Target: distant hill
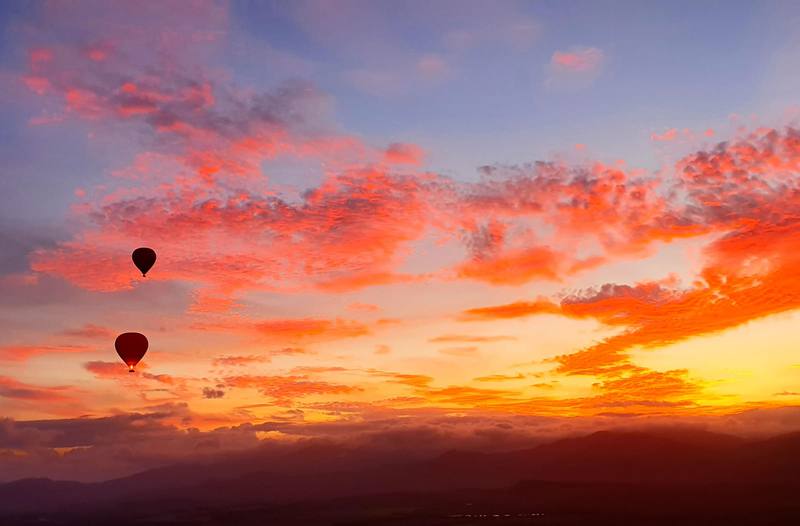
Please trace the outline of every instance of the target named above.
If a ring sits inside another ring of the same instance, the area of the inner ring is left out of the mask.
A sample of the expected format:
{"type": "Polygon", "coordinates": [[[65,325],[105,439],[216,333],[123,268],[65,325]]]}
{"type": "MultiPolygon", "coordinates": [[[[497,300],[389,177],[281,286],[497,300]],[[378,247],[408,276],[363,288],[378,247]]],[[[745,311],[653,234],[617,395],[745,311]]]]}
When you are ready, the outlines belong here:
{"type": "MultiPolygon", "coordinates": [[[[369,521],[395,520],[394,524],[417,524],[421,513],[431,521],[444,520],[443,524],[469,524],[473,520],[489,520],[472,517],[466,503],[528,514],[534,509],[549,509],[550,521],[570,514],[650,517],[654,520],[678,516],[687,521],[692,517],[731,518],[734,509],[739,521],[772,516],[800,518],[800,433],[753,441],[699,431],[627,432],[606,431],[504,453],[452,451],[430,459],[410,461],[334,445],[317,445],[280,456],[258,450],[212,462],[165,467],[106,482],[85,483],[32,479],[0,484],[0,524],[89,524],[93,519],[123,524],[159,521],[164,524],[227,524],[211,517],[216,513],[227,514],[246,525],[254,509],[277,520],[258,524],[312,524],[326,516],[336,523],[359,524],[365,510],[372,510],[369,521]]],[[[535,519],[509,516],[495,519],[507,521],[535,519]]]]}

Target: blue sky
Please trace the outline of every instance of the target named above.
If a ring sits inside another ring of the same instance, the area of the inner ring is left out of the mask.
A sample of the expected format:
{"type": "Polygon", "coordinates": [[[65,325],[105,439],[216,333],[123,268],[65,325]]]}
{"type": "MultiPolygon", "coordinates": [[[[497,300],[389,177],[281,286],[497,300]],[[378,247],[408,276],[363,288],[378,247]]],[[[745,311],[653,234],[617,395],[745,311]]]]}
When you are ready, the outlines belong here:
{"type": "MultiPolygon", "coordinates": [[[[731,114],[766,116],[792,104],[792,94],[779,89],[782,77],[791,72],[774,71],[778,54],[795,53],[792,29],[800,10],[791,2],[669,2],[645,5],[638,2],[479,2],[341,2],[337,3],[231,2],[230,23],[238,29],[235,40],[214,59],[229,68],[237,80],[262,86],[300,77],[310,79],[333,98],[336,122],[345,130],[378,141],[404,140],[422,145],[429,153],[430,167],[458,178],[475,178],[478,165],[529,162],[569,151],[575,143],[585,144],[596,156],[608,159],[621,158],[649,169],[657,166],[649,135],[671,128],[725,127],[731,114]],[[548,87],[549,63],[554,52],[582,46],[598,48],[605,57],[595,78],[578,86],[548,87]],[[350,76],[356,70],[396,76],[372,91],[356,85],[350,76]],[[446,71],[429,80],[414,70],[414,63],[427,56],[440,57],[446,71]],[[450,41],[461,32],[472,40],[461,46],[450,41]],[[514,41],[514,29],[519,26],[531,31],[514,41]]],[[[103,152],[90,152],[82,128],[32,129],[27,122],[41,111],[40,102],[30,97],[3,105],[0,152],[4,160],[3,210],[17,218],[57,219],[71,200],[75,182],[97,179],[106,168],[103,152]]],[[[24,68],[25,51],[16,45],[42,17],[36,4],[9,1],[3,5],[2,68],[8,72],[24,68]]]]}

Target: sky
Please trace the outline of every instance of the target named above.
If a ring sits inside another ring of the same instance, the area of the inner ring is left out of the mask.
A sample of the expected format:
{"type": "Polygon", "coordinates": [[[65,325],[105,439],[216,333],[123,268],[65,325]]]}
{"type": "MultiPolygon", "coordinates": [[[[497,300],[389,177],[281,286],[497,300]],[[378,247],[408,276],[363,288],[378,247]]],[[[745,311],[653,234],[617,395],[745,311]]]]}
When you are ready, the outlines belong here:
{"type": "Polygon", "coordinates": [[[800,32],[800,6],[793,2],[629,2],[187,1],[176,2],[3,2],[0,10],[0,462],[13,473],[103,478],[178,455],[187,448],[237,449],[268,441],[402,428],[488,440],[520,438],[640,421],[716,422],[743,434],[792,428],[799,420],[787,412],[800,401],[800,251],[800,32]],[[151,348],[132,375],[113,350],[116,335],[130,330],[147,335],[151,348]],[[140,245],[155,248],[159,259],[145,279],[135,270],[129,254],[140,245]],[[150,447],[130,463],[113,457],[114,447],[150,447]],[[89,454],[106,455],[95,471],[77,472],[89,454]]]}

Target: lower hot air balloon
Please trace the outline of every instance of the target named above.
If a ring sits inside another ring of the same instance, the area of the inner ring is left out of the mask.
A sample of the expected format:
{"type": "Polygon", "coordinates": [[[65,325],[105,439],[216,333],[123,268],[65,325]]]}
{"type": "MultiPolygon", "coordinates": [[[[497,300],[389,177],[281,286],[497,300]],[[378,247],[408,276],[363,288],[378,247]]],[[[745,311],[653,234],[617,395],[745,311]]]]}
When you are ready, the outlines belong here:
{"type": "Polygon", "coordinates": [[[129,372],[133,373],[135,365],[144,357],[149,345],[147,338],[142,334],[134,332],[126,332],[118,336],[115,341],[115,347],[117,352],[121,359],[125,362],[129,369],[129,372]]]}
{"type": "Polygon", "coordinates": [[[156,254],[153,249],[145,247],[141,247],[134,250],[131,257],[135,265],[142,273],[143,277],[146,277],[146,273],[152,268],[156,261],[156,254]]]}

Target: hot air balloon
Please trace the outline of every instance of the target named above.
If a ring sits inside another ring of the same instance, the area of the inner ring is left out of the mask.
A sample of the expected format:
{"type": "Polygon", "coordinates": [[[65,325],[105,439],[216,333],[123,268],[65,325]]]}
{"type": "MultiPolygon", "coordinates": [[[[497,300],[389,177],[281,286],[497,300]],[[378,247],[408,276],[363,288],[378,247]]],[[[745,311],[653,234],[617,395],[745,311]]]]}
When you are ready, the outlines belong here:
{"type": "Polygon", "coordinates": [[[152,268],[156,261],[156,254],[153,249],[145,247],[141,247],[134,250],[132,254],[132,259],[135,265],[142,273],[143,277],[146,277],[146,273],[152,268]]]}
{"type": "Polygon", "coordinates": [[[142,334],[134,332],[128,332],[119,335],[115,341],[115,347],[118,354],[128,367],[131,373],[135,372],[134,367],[142,358],[145,354],[149,345],[147,338],[142,334]]]}

